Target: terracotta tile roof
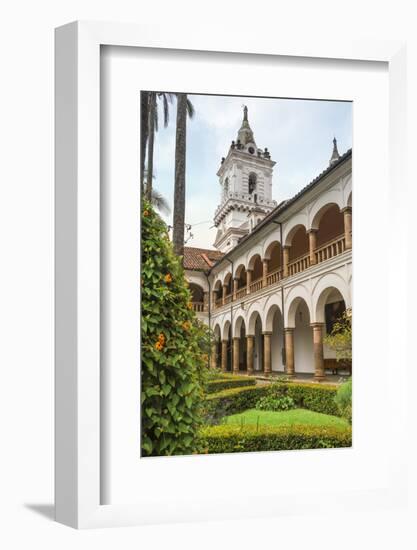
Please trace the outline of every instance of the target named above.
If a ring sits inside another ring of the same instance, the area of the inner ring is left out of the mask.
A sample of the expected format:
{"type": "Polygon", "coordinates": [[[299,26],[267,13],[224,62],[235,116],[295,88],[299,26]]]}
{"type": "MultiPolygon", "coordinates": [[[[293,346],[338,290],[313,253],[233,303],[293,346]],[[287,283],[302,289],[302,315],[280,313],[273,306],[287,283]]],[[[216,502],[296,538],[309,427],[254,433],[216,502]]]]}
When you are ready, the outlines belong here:
{"type": "Polygon", "coordinates": [[[211,249],[206,249],[190,247],[184,247],[184,268],[190,270],[207,270],[211,268],[214,264],[216,262],[222,258],[224,254],[219,251],[211,249]]]}

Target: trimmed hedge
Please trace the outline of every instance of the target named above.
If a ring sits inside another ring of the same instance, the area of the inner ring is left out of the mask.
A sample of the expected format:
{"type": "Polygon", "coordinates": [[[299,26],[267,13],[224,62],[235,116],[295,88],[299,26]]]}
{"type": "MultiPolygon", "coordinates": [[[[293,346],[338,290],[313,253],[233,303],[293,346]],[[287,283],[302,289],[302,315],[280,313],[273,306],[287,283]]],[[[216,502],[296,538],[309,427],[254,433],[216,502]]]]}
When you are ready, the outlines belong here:
{"type": "Polygon", "coordinates": [[[268,386],[254,386],[252,387],[242,387],[227,389],[214,394],[210,394],[206,397],[204,405],[204,414],[206,423],[211,424],[216,424],[225,416],[242,412],[255,406],[260,397],[266,395],[268,386]]]}
{"type": "Polygon", "coordinates": [[[288,396],[292,398],[297,408],[304,408],[317,412],[336,416],[340,416],[340,412],[334,400],[338,388],[336,386],[308,383],[279,382],[271,385],[266,385],[250,387],[241,387],[224,390],[218,393],[210,394],[206,397],[204,409],[204,415],[208,424],[216,424],[225,416],[239,413],[251,408],[255,408],[259,398],[269,395],[276,397],[288,396]]]}
{"type": "Polygon", "coordinates": [[[331,448],[352,447],[352,433],[350,428],[344,429],[325,427],[295,425],[290,427],[278,426],[274,427],[270,426],[247,426],[243,427],[226,425],[204,427],[200,432],[201,442],[209,454],[222,453],[268,451],[331,448]]]}
{"type": "Polygon", "coordinates": [[[230,377],[226,377],[208,382],[207,384],[206,391],[209,394],[213,393],[217,393],[224,390],[239,387],[256,386],[256,379],[245,376],[235,376],[230,377]]]}

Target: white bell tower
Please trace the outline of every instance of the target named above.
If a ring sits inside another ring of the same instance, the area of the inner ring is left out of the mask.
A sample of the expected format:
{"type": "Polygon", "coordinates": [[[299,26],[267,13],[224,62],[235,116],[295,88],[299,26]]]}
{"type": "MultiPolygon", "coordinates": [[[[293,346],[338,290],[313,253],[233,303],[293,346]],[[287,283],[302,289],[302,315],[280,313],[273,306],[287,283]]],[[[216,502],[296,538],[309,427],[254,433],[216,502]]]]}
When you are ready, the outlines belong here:
{"type": "Polygon", "coordinates": [[[214,246],[222,252],[227,252],[235,246],[243,236],[250,232],[277,204],[272,198],[272,175],[275,162],[271,160],[268,149],[258,149],[248,121],[248,110],[245,105],[241,128],[239,129],[236,142],[232,141],[227,157],[222,159],[221,165],[217,173],[221,187],[221,201],[215,212],[214,223],[218,229],[214,246]]]}

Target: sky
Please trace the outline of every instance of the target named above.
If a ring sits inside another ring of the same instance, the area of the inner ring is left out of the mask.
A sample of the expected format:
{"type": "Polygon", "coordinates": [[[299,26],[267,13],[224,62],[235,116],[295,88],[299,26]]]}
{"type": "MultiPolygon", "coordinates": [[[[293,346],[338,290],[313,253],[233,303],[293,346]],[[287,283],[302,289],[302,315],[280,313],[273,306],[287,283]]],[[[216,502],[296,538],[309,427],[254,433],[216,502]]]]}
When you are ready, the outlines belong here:
{"type": "MultiPolygon", "coordinates": [[[[293,196],[328,166],[333,147],[333,137],[337,137],[338,149],[341,155],[352,146],[352,103],[347,102],[267,98],[213,96],[207,95],[188,95],[195,108],[195,117],[187,122],[186,193],[186,223],[191,224],[193,237],[186,242],[187,246],[213,248],[216,230],[213,226],[214,212],[220,201],[221,189],[217,173],[222,157],[226,157],[232,140],[235,140],[243,118],[243,104],[248,106],[248,118],[258,149],[267,147],[275,163],[272,190],[273,197],[278,203],[293,196]]],[[[170,106],[170,120],[167,129],[161,124],[155,140],[154,163],[155,176],[154,187],[170,202],[171,214],[163,218],[172,225],[174,187],[176,99],[170,106]]],[[[160,122],[164,118],[160,112],[160,122]]]]}

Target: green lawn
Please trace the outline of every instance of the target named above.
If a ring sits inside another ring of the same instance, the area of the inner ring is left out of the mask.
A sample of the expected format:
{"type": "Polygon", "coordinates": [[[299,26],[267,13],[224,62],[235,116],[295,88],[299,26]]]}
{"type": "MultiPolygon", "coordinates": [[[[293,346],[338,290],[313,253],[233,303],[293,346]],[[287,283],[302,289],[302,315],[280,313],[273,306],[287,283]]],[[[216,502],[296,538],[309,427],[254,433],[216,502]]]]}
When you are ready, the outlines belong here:
{"type": "Polygon", "coordinates": [[[295,409],[280,412],[264,411],[254,409],[250,409],[245,412],[229,416],[224,418],[224,423],[231,425],[237,424],[238,425],[258,425],[267,425],[271,426],[284,425],[289,426],[293,425],[330,426],[344,428],[349,426],[347,420],[338,417],[315,412],[304,409],[295,409]]]}

